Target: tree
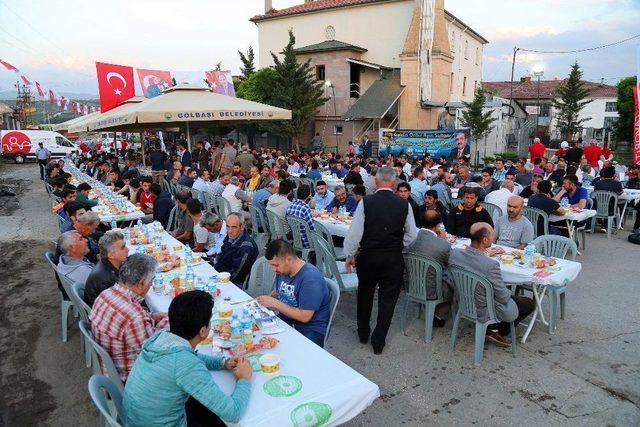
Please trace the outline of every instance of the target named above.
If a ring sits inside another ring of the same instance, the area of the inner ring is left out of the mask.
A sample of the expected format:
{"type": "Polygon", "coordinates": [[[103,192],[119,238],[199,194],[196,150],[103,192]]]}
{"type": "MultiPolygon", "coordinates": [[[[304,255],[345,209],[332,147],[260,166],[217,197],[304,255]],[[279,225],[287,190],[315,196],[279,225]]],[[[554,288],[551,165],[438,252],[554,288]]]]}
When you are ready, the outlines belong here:
{"type": "MultiPolygon", "coordinates": [[[[486,92],[481,88],[478,88],[472,102],[462,102],[465,108],[462,112],[462,116],[461,121],[464,126],[470,128],[472,135],[476,142],[476,147],[478,147],[478,142],[486,137],[492,128],[492,124],[497,118],[491,117],[492,111],[483,112],[485,101],[485,96],[486,92]]],[[[484,155],[486,158],[486,144],[485,142],[484,155]]]]}
{"type": "Polygon", "coordinates": [[[255,57],[253,49],[251,45],[250,45],[247,51],[246,56],[243,52],[239,51],[238,52],[241,61],[243,65],[240,70],[242,74],[241,80],[248,79],[255,71],[254,59],[255,57]]]}
{"type": "Polygon", "coordinates": [[[293,32],[289,29],[289,42],[280,53],[283,59],[271,52],[274,64],[273,68],[276,73],[274,85],[270,90],[272,105],[292,110],[292,119],[288,121],[279,121],[265,124],[275,132],[292,140],[298,150],[300,146],[298,139],[315,115],[317,110],[329,99],[323,96],[323,82],[315,80],[315,76],[310,65],[310,59],[303,63],[298,63],[294,50],[295,38],[293,32]]]}
{"type": "Polygon", "coordinates": [[[221,61],[217,63],[216,64],[214,71],[222,71],[222,63],[221,61]]]}
{"type": "MultiPolygon", "coordinates": [[[[267,104],[273,104],[273,89],[276,79],[276,71],[272,68],[264,68],[254,72],[247,78],[239,82],[236,86],[236,97],[267,104]]],[[[269,130],[258,122],[242,125],[237,126],[239,130],[246,135],[250,146],[253,146],[254,138],[255,134],[269,130]]]]}
{"type": "Polygon", "coordinates": [[[561,133],[563,138],[568,140],[572,139],[575,132],[581,129],[582,123],[591,119],[590,117],[579,118],[579,113],[591,100],[585,100],[589,95],[589,90],[585,88],[582,79],[583,74],[576,60],[572,66],[568,79],[556,90],[556,97],[552,102],[553,106],[557,111],[556,116],[557,126],[561,133]]]}
{"type": "Polygon", "coordinates": [[[637,84],[637,76],[633,76],[622,79],[617,85],[617,109],[619,117],[614,126],[614,135],[617,141],[632,141],[633,137],[634,115],[633,86],[637,84]]]}

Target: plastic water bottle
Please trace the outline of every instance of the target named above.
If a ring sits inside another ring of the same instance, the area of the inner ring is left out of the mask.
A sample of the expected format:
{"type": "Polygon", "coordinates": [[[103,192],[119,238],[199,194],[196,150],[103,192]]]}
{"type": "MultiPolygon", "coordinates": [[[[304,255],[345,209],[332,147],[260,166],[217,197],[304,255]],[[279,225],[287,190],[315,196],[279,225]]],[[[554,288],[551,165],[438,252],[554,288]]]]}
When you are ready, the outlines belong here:
{"type": "Polygon", "coordinates": [[[138,219],[137,224],[138,227],[142,227],[143,223],[142,223],[141,219],[138,219]]]}
{"type": "Polygon", "coordinates": [[[532,262],[536,249],[534,245],[530,243],[525,247],[524,251],[525,263],[526,266],[530,266],[532,262]]]}
{"type": "Polygon", "coordinates": [[[569,199],[567,197],[563,197],[560,203],[561,207],[565,207],[569,206],[569,199]]]}
{"type": "Polygon", "coordinates": [[[115,230],[117,227],[117,223],[115,219],[111,221],[110,225],[112,230],[115,230]]]}
{"type": "Polygon", "coordinates": [[[231,341],[236,342],[240,341],[242,338],[242,326],[236,315],[232,315],[232,320],[230,324],[231,330],[231,341]]]}

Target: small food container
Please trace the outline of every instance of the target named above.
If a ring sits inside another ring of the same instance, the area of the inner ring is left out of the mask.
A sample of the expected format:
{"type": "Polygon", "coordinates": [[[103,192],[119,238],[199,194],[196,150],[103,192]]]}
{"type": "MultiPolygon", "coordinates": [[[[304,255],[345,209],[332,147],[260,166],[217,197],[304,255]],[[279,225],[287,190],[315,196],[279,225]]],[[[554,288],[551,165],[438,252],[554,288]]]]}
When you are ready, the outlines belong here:
{"type": "Polygon", "coordinates": [[[233,312],[233,308],[231,304],[227,302],[224,302],[219,305],[218,309],[218,313],[220,318],[229,318],[231,317],[233,312]]]}
{"type": "Polygon", "coordinates": [[[278,372],[280,367],[280,357],[275,354],[266,354],[261,356],[259,360],[260,365],[263,372],[267,374],[273,374],[278,372]]]}
{"type": "Polygon", "coordinates": [[[177,245],[179,244],[175,245],[174,244],[173,249],[174,251],[178,251],[182,250],[183,246],[181,245],[177,245]]]}
{"type": "Polygon", "coordinates": [[[512,264],[514,259],[515,258],[511,255],[503,255],[502,254],[501,259],[504,264],[512,264]]]}
{"type": "Polygon", "coordinates": [[[222,272],[217,275],[218,282],[226,283],[230,282],[230,278],[231,274],[227,272],[222,272]]]}

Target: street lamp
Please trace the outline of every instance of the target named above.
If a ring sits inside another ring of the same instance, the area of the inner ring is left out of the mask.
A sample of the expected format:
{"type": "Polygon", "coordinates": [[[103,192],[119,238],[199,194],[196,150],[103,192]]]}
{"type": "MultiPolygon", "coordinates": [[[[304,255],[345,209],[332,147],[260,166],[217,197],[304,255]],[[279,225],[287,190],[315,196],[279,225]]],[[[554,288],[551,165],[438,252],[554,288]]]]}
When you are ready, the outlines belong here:
{"type": "Polygon", "coordinates": [[[541,113],[540,94],[540,80],[544,73],[544,68],[543,64],[536,64],[533,68],[533,74],[537,79],[537,103],[538,113],[536,119],[536,132],[539,125],[539,118],[541,113]]]}
{"type": "MultiPolygon", "coordinates": [[[[326,80],[324,85],[328,88],[331,88],[332,92],[332,96],[334,108],[334,117],[337,117],[337,110],[335,94],[335,86],[333,85],[332,84],[330,80],[326,80]]],[[[334,132],[336,139],[336,152],[338,151],[339,143],[339,137],[334,124],[334,132]]]]}

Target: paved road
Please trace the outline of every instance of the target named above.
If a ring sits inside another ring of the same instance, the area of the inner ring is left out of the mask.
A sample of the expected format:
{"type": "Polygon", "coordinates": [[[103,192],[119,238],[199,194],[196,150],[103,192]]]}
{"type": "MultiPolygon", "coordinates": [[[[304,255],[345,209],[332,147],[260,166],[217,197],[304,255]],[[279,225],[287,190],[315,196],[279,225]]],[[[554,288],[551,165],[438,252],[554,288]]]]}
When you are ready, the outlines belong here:
{"type": "MultiPolygon", "coordinates": [[[[327,349],[380,386],[382,397],[349,425],[514,425],[594,425],[640,426],[640,294],[637,289],[640,248],[626,242],[627,231],[607,240],[603,234],[587,235],[587,249],[579,259],[583,264],[583,271],[569,289],[567,297],[568,318],[560,322],[558,333],[550,337],[540,326],[536,328],[525,345],[519,345],[517,358],[512,358],[509,351],[487,345],[482,368],[473,368],[473,340],[470,326],[465,329],[454,354],[448,351],[450,323],[444,328],[435,330],[434,341],[428,345],[422,341],[423,327],[414,309],[407,337],[401,335],[397,316],[392,326],[388,346],[382,356],[373,356],[370,347],[358,343],[355,334],[355,295],[343,294],[327,349]]],[[[0,170],[0,180],[19,179],[19,203],[0,200],[0,268],[4,279],[0,291],[0,425],[92,426],[98,424],[97,415],[88,398],[85,386],[90,372],[81,361],[78,328],[72,328],[68,344],[60,341],[59,295],[42,256],[57,236],[56,223],[47,212],[46,194],[38,178],[36,165],[19,166],[5,165],[0,170]]]]}

